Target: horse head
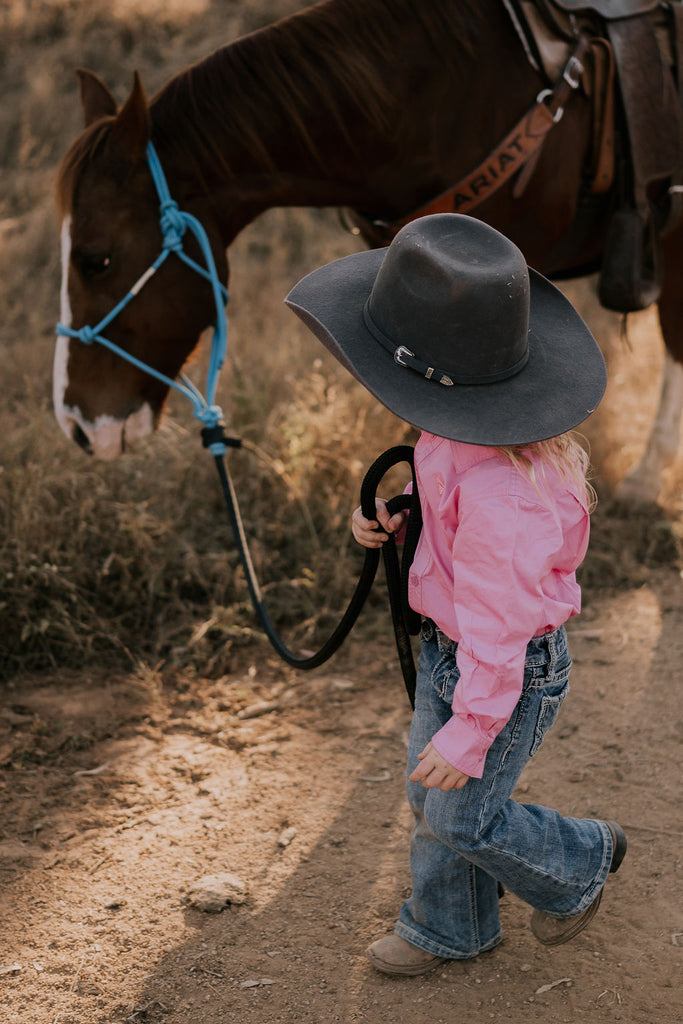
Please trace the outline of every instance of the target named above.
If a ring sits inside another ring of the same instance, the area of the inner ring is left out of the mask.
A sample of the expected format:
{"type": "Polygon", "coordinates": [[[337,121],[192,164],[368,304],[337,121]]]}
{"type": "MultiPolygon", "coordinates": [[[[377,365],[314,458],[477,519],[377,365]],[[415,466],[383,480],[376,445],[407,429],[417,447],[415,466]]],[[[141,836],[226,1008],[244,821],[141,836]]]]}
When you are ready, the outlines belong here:
{"type": "MultiPolygon", "coordinates": [[[[151,129],[150,108],[137,73],[130,96],[120,110],[105,83],[88,71],[78,72],[85,127],[65,156],[58,175],[57,204],[61,222],[62,256],[61,325],[72,330],[96,327],[133,288],[135,296],[105,327],[108,341],[173,380],[215,316],[214,297],[209,283],[172,254],[149,280],[142,277],[161,253],[164,240],[160,223],[159,201],[146,156],[151,129]]],[[[54,371],[54,396],[56,415],[64,432],[88,451],[104,459],[114,459],[132,441],[156,429],[169,386],[99,344],[64,334],[58,335],[54,371]]],[[[227,282],[225,247],[203,189],[180,171],[173,181],[174,199],[204,225],[221,281],[227,282]]],[[[188,256],[202,260],[194,240],[188,237],[184,245],[188,256]]]]}

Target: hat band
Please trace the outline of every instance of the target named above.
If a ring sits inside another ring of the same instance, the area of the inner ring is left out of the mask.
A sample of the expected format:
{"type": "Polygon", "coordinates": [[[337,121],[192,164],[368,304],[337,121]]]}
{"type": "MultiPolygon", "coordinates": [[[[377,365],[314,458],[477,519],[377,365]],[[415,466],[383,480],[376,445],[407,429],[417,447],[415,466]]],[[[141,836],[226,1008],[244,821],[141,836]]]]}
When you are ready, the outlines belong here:
{"type": "Polygon", "coordinates": [[[490,374],[458,374],[441,370],[423,361],[404,345],[396,346],[395,342],[379,328],[373,319],[370,311],[368,298],[363,309],[363,314],[365,325],[370,333],[394,359],[397,364],[415,371],[428,380],[433,380],[443,386],[481,384],[489,384],[508,379],[523,369],[529,358],[528,346],[520,359],[512,366],[490,374]]]}

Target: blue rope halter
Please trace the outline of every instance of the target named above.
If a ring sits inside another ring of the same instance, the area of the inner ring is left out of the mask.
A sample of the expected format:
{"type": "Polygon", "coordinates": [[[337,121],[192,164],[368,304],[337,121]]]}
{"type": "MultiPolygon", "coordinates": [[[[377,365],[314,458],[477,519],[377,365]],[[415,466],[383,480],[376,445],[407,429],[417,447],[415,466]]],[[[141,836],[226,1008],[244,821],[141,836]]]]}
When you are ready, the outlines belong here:
{"type": "MultiPolygon", "coordinates": [[[[147,158],[160,203],[160,225],[163,237],[162,250],[158,257],[133,285],[121,301],[95,327],[85,326],[76,330],[59,323],[55,329],[58,335],[77,339],[87,345],[97,342],[138,368],[185,396],[192,404],[195,417],[203,423],[206,430],[212,431],[222,422],[222,411],[214,402],[218,378],[227,350],[227,320],[225,309],[229,294],[220,281],[205,228],[195,217],[179,209],[178,205],[171,197],[166,179],[154,146],[150,141],[147,147],[147,158]],[[128,352],[105,337],[103,332],[160,268],[171,252],[211,283],[216,310],[216,314],[206,386],[206,399],[187,376],[181,374],[179,383],[128,352]],[[190,258],[183,249],[183,237],[188,228],[196,239],[205,261],[205,268],[190,258]]],[[[214,440],[207,446],[212,455],[220,456],[226,453],[226,440],[214,440]]],[[[220,431],[212,435],[220,437],[220,431]]]]}

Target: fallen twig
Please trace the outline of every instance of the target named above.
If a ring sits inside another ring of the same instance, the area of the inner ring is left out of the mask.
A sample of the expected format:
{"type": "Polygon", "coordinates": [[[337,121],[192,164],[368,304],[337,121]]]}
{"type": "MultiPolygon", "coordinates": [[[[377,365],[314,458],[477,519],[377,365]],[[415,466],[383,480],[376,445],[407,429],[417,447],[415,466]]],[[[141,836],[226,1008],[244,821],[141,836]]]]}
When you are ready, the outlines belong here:
{"type": "Polygon", "coordinates": [[[238,720],[246,720],[262,716],[268,714],[281,708],[281,701],[263,701],[246,707],[237,713],[238,720]]]}
{"type": "Polygon", "coordinates": [[[113,856],[112,852],[109,852],[102,857],[97,861],[95,865],[88,870],[88,874],[92,875],[108,860],[113,856]]]}
{"type": "Polygon", "coordinates": [[[363,775],[359,776],[360,781],[368,783],[376,783],[389,781],[392,777],[389,771],[386,770],[377,775],[363,775]]]}
{"type": "Polygon", "coordinates": [[[122,823],[115,827],[114,831],[117,833],[133,828],[141,824],[145,824],[152,825],[148,818],[144,817],[144,818],[135,819],[129,822],[122,823]]]}
{"type": "Polygon", "coordinates": [[[619,991],[615,988],[613,989],[608,989],[604,991],[597,997],[596,1002],[600,1003],[599,1002],[604,996],[608,995],[612,995],[617,1004],[621,1004],[622,1000],[619,991]]]}
{"type": "Polygon", "coordinates": [[[22,970],[22,966],[19,964],[14,964],[6,967],[0,968],[0,976],[17,973],[22,970]]]}
{"type": "Polygon", "coordinates": [[[553,982],[542,986],[537,989],[535,994],[544,994],[561,985],[572,985],[572,978],[569,977],[565,977],[553,982]]]}
{"type": "Polygon", "coordinates": [[[81,770],[76,771],[73,773],[73,777],[95,776],[100,774],[107,770],[110,766],[110,762],[105,762],[105,763],[93,769],[81,770]]]}
{"type": "Polygon", "coordinates": [[[144,1006],[135,1009],[131,1015],[126,1018],[126,1021],[132,1021],[141,1014],[145,1014],[150,1009],[155,1006],[157,1006],[161,1009],[163,1013],[168,1013],[169,1011],[165,1005],[158,1000],[152,1000],[144,1006]]]}

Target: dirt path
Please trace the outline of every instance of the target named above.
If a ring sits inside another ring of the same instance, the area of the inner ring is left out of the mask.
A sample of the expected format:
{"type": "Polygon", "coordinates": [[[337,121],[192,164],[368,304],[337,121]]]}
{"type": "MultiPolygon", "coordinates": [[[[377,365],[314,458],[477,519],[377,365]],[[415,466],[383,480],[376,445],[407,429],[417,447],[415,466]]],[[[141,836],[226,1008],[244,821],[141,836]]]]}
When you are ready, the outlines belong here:
{"type": "Polygon", "coordinates": [[[0,845],[2,886],[0,996],[5,1024],[120,1024],[130,1022],[265,1024],[271,1022],[394,1022],[408,1011],[412,1022],[509,1022],[622,1021],[632,1024],[679,1024],[683,919],[681,913],[680,710],[670,697],[683,650],[683,601],[678,573],[654,568],[640,585],[602,593],[573,627],[573,690],[556,727],[521,779],[519,799],[553,804],[567,813],[614,817],[625,824],[630,844],[628,860],[610,884],[595,924],[571,944],[554,951],[538,946],[528,928],[529,909],[509,895],[504,902],[505,940],[497,950],[470,962],[453,963],[422,979],[390,979],[375,973],[361,954],[368,942],[390,929],[409,884],[406,854],[410,820],[403,793],[403,761],[409,715],[388,637],[382,650],[360,631],[327,671],[301,676],[280,667],[265,650],[255,649],[243,672],[217,682],[157,676],[17,680],[1,711],[2,795],[10,824],[0,845]],[[187,891],[197,879],[229,871],[248,885],[247,901],[210,914],[191,907],[187,891]]]}

